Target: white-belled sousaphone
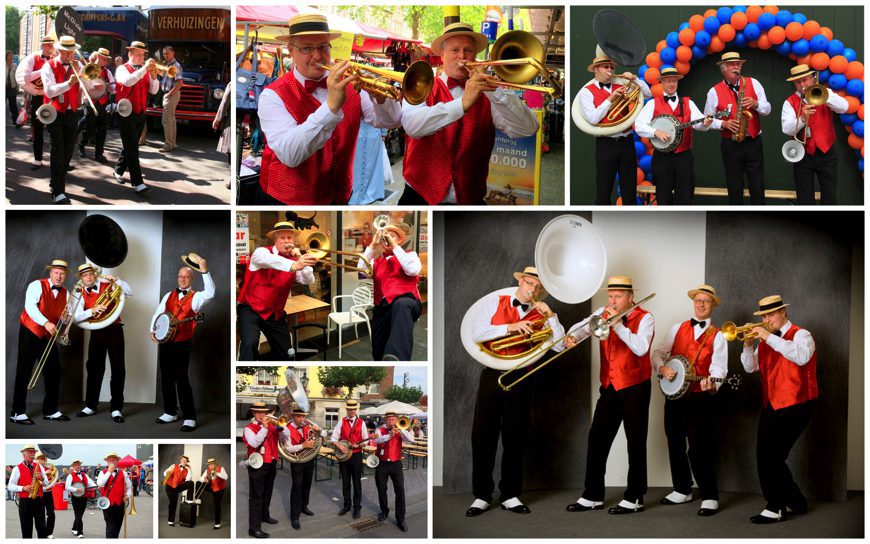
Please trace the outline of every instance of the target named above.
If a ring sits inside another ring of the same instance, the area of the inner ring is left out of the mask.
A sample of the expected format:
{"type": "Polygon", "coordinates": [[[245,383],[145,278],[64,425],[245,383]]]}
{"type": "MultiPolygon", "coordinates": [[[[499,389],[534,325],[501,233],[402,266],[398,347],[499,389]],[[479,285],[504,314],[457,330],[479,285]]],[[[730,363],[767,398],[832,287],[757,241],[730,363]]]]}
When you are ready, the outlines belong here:
{"type": "MultiPolygon", "coordinates": [[[[308,413],[310,404],[301,381],[292,369],[288,367],[285,371],[285,378],[287,385],[277,396],[277,402],[280,413],[290,421],[292,417],[291,413],[294,405],[308,413]]],[[[305,426],[303,430],[305,437],[313,439],[314,443],[313,447],[293,453],[289,452],[290,440],[283,433],[279,436],[278,445],[279,453],[283,458],[292,463],[304,463],[314,459],[318,454],[323,444],[321,435],[310,426],[305,426]]]]}
{"type": "MultiPolygon", "coordinates": [[[[118,267],[126,258],[128,251],[128,245],[126,237],[122,229],[113,219],[101,214],[94,214],[86,217],[80,225],[78,231],[79,243],[85,255],[90,262],[104,269],[118,267]]],[[[122,288],[116,282],[112,282],[97,299],[97,303],[105,303],[107,307],[105,311],[77,324],[80,328],[92,330],[102,329],[114,323],[120,316],[124,306],[126,298],[122,288]]]]}

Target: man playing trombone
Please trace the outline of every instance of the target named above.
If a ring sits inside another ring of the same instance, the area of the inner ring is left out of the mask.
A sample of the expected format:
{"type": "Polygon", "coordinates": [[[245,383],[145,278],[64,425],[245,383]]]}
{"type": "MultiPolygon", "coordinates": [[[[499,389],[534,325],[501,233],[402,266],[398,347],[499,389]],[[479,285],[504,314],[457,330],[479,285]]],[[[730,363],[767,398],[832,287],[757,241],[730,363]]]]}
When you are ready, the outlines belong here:
{"type": "Polygon", "coordinates": [[[61,369],[57,341],[62,332],[57,327],[62,315],[67,311],[68,292],[63,286],[69,266],[65,260],[55,259],[47,267],[48,277],[32,281],[27,288],[25,298],[25,306],[19,318],[18,353],[10,422],[31,426],[35,422],[26,415],[26,399],[29,380],[34,382],[38,376],[32,376],[34,365],[38,360],[45,366],[39,370],[44,377],[45,389],[45,397],[43,403],[43,419],[54,421],[69,421],[69,417],[58,410],[59,396],[61,380],[61,369]]]}
{"type": "Polygon", "coordinates": [[[651,387],[651,365],[649,353],[653,338],[655,325],[652,314],[634,303],[634,291],[631,278],[624,276],[610,276],[607,286],[608,306],[597,309],[590,317],[570,328],[564,343],[569,348],[592,335],[592,317],[599,316],[608,321],[609,332],[600,343],[600,396],[596,404],[588,438],[587,462],[585,476],[585,490],[580,498],[566,507],[571,513],[602,509],[605,491],[605,473],[609,452],[620,425],[624,423],[627,445],[629,466],[626,489],[622,500],[607,511],[611,514],[629,514],[644,511],[643,495],[647,492],[647,474],[646,445],[651,387]]]}
{"type": "Polygon", "coordinates": [[[23,461],[13,468],[7,486],[7,490],[18,494],[18,514],[21,530],[21,538],[30,540],[36,527],[37,538],[46,538],[45,515],[42,486],[48,481],[47,473],[43,466],[35,461],[36,447],[32,445],[26,445],[20,451],[23,461]]]}
{"type": "Polygon", "coordinates": [[[115,72],[116,88],[116,100],[119,104],[126,99],[130,105],[130,113],[126,116],[119,114],[119,127],[123,149],[113,171],[114,178],[121,184],[125,183],[122,177],[127,170],[130,174],[130,182],[136,193],[143,193],[150,188],[143,183],[139,153],[139,138],[145,126],[145,115],[148,94],[157,94],[160,85],[157,79],[151,77],[150,73],[156,65],[155,59],[143,60],[148,51],[143,42],[133,41],[128,48],[128,62],[118,67],[115,72]]]}
{"type": "Polygon", "coordinates": [[[168,526],[174,526],[179,494],[186,493],[188,500],[193,498],[194,485],[193,480],[193,471],[189,464],[189,458],[185,455],[181,455],[178,463],[170,465],[163,473],[165,489],[168,497],[168,526]]]}
{"type": "MultiPolygon", "coordinates": [[[[290,494],[291,516],[291,526],[296,530],[301,530],[300,513],[311,517],[315,513],[308,508],[311,487],[314,475],[316,456],[306,462],[296,463],[291,463],[291,490],[290,494]]],[[[295,405],[291,412],[291,421],[287,428],[290,435],[290,445],[286,448],[291,453],[297,453],[314,447],[314,437],[312,433],[318,434],[324,439],[328,438],[325,430],[305,420],[308,412],[295,405]]]]}
{"type": "Polygon", "coordinates": [[[103,459],[107,461],[107,467],[98,476],[96,482],[100,489],[100,496],[108,499],[108,507],[103,510],[103,515],[106,526],[106,539],[118,539],[123,525],[127,502],[132,496],[132,484],[126,472],[117,465],[121,457],[116,453],[110,453],[103,459]]]}
{"type": "Polygon", "coordinates": [[[93,495],[90,491],[97,487],[96,484],[86,472],[81,469],[81,460],[75,460],[70,464],[69,473],[65,482],[66,489],[70,491],[70,502],[72,506],[74,514],[74,519],[72,527],[72,532],[79,538],[84,538],[83,527],[83,516],[87,507],[88,497],[93,495]],[[83,486],[84,492],[81,496],[76,496],[73,492],[75,483],[83,486]]]}
{"type": "Polygon", "coordinates": [[[222,498],[224,494],[228,480],[228,475],[224,467],[218,464],[215,458],[209,458],[207,461],[207,467],[200,479],[206,491],[211,494],[213,498],[214,514],[215,518],[214,525],[214,530],[221,529],[221,512],[222,498]]]}
{"type": "Polygon", "coordinates": [[[261,127],[267,140],[262,160],[257,204],[327,204],[345,205],[352,195],[354,154],[361,119],[377,128],[397,128],[401,121],[401,107],[396,101],[355,89],[360,77],[356,74],[348,75],[350,66],[346,60],[331,66],[331,43],[342,34],[330,29],[324,15],[298,14],[289,21],[289,33],[277,38],[286,42],[293,62],[293,69],[267,87],[259,97],[258,112],[261,127]]]}
{"type": "Polygon", "coordinates": [[[249,526],[248,535],[255,538],[268,538],[269,534],[262,531],[262,523],[277,524],[278,520],[271,517],[269,511],[276,472],[277,462],[279,454],[278,447],[278,439],[279,435],[289,438],[290,434],[288,429],[277,424],[276,420],[268,416],[269,410],[264,403],[258,401],[253,404],[250,410],[253,415],[253,419],[245,428],[243,435],[243,441],[246,446],[248,457],[255,452],[262,457],[262,466],[255,468],[249,464],[247,468],[249,479],[249,526]]]}
{"type": "Polygon", "coordinates": [[[385,415],[385,424],[374,431],[377,456],[379,461],[375,471],[375,478],[380,509],[378,516],[379,521],[385,521],[389,514],[389,506],[387,492],[387,486],[388,480],[392,480],[395,497],[395,517],[398,528],[403,532],[407,532],[408,528],[405,522],[405,495],[402,456],[402,444],[407,443],[412,444],[416,441],[410,431],[406,429],[400,429],[397,425],[397,413],[388,411],[385,415]]]}

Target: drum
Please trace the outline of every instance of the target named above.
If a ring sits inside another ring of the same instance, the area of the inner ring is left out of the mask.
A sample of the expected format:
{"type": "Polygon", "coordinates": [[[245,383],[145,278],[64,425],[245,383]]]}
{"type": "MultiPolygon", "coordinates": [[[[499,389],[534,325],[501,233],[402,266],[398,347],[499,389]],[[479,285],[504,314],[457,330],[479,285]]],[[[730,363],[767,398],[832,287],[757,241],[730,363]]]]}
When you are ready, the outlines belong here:
{"type": "Polygon", "coordinates": [[[176,325],[172,324],[173,319],[171,314],[167,312],[163,312],[157,317],[154,323],[152,332],[159,343],[164,343],[169,341],[174,337],[176,330],[176,325]]]}
{"type": "Polygon", "coordinates": [[[668,114],[662,114],[653,118],[649,125],[655,130],[660,130],[666,133],[671,139],[667,142],[663,141],[657,138],[650,138],[650,142],[657,151],[666,153],[671,152],[680,145],[682,139],[683,131],[678,129],[680,122],[675,116],[668,114]]]}
{"type": "Polygon", "coordinates": [[[676,376],[671,380],[661,377],[659,383],[661,391],[668,400],[675,400],[681,398],[689,390],[691,383],[690,377],[693,375],[693,370],[690,370],[690,363],[685,357],[677,355],[673,357],[663,365],[676,371],[676,376]]]}

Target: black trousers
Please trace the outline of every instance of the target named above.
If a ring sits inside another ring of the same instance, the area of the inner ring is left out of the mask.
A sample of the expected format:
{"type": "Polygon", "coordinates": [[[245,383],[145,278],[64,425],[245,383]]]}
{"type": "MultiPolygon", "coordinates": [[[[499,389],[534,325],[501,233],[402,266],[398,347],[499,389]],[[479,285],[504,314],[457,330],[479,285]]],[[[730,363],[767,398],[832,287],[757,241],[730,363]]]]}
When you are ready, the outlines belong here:
{"type": "Polygon", "coordinates": [[[388,479],[392,480],[393,488],[395,495],[395,518],[397,522],[402,522],[405,518],[405,495],[403,469],[401,460],[389,462],[382,460],[376,468],[375,478],[380,509],[385,515],[389,515],[389,509],[387,491],[388,479]]]}
{"type": "Polygon", "coordinates": [[[237,309],[237,327],[240,338],[239,361],[259,361],[259,338],[261,330],[265,336],[270,346],[273,356],[279,360],[289,360],[288,350],[292,347],[292,343],[289,331],[287,315],[277,319],[270,316],[270,319],[263,319],[248,304],[238,304],[237,309]]]}
{"type": "Polygon", "coordinates": [[[814,190],[815,186],[815,178],[818,177],[821,195],[820,204],[825,205],[835,205],[837,201],[837,171],[838,159],[835,148],[831,147],[826,154],[818,148],[813,155],[807,153],[802,160],[794,164],[794,175],[797,200],[797,205],[815,205],[815,200],[814,190]]]}
{"type": "Polygon", "coordinates": [[[43,159],[44,139],[44,129],[45,125],[37,118],[36,112],[43,103],[43,97],[39,96],[25,95],[30,96],[29,101],[28,114],[31,127],[31,131],[33,142],[34,161],[40,161],[43,159]]]}
{"type": "Polygon", "coordinates": [[[213,498],[215,526],[221,524],[221,510],[222,498],[224,494],[226,489],[224,489],[217,491],[212,490],[211,486],[206,482],[206,488],[205,493],[211,494],[213,498]]]}
{"type": "Polygon", "coordinates": [[[105,537],[111,539],[118,539],[123,527],[125,508],[125,504],[122,502],[121,504],[108,506],[108,508],[102,511],[106,527],[105,537]]]}
{"type": "Polygon", "coordinates": [[[345,508],[361,509],[361,504],[362,492],[361,485],[362,463],[362,452],[354,452],[349,460],[344,462],[339,463],[340,471],[342,482],[343,504],[345,508]],[[353,486],[353,494],[351,502],[351,483],[353,486]]]}
{"type": "Polygon", "coordinates": [[[139,137],[145,126],[145,112],[140,113],[132,113],[126,118],[118,115],[118,121],[121,139],[123,148],[114,169],[118,175],[122,175],[129,170],[131,183],[134,187],[142,183],[142,178],[139,155],[139,137]]]}
{"type": "Polygon", "coordinates": [[[315,465],[315,460],[313,460],[303,463],[291,463],[291,477],[292,483],[290,496],[291,512],[290,519],[298,521],[302,510],[308,506],[313,478],[315,465]]]}
{"type": "Polygon", "coordinates": [[[6,90],[7,107],[10,115],[11,122],[13,125],[17,125],[17,118],[19,114],[19,109],[17,101],[18,91],[15,89],[7,87],[6,90]]]}
{"type": "Polygon", "coordinates": [[[75,146],[75,138],[79,115],[78,111],[68,110],[64,113],[58,112],[56,120],[47,127],[51,138],[50,165],[50,185],[52,197],[65,192],[65,181],[67,170],[70,164],[75,146]]]}
{"type": "Polygon", "coordinates": [[[168,498],[168,522],[174,522],[175,520],[178,504],[179,495],[185,494],[189,501],[193,498],[193,493],[194,483],[191,481],[185,481],[174,488],[167,485],[165,487],[168,498]]]}
{"type": "Polygon", "coordinates": [[[188,373],[189,363],[192,341],[188,340],[181,342],[169,342],[158,345],[158,355],[161,374],[161,382],[164,410],[165,414],[176,415],[180,404],[184,419],[196,420],[196,412],[194,404],[192,389],[188,373]]]}
{"type": "Polygon", "coordinates": [[[474,497],[491,503],[495,486],[493,478],[499,435],[501,436],[502,452],[499,486],[501,502],[522,494],[523,475],[524,444],[529,440],[531,392],[530,380],[525,380],[508,391],[502,390],[497,381],[502,372],[489,368],[485,368],[481,371],[476,400],[471,438],[472,446],[472,483],[474,497]]]}
{"type": "Polygon", "coordinates": [[[742,143],[737,143],[728,138],[721,138],[720,149],[722,155],[728,193],[729,204],[736,205],[743,204],[744,183],[748,182],[750,194],[750,204],[755,205],[761,205],[765,204],[764,185],[764,163],[762,134],[753,140],[748,135],[742,143]]]}
{"type": "Polygon", "coordinates": [[[264,464],[260,469],[254,469],[248,466],[249,486],[249,532],[255,532],[261,530],[262,520],[270,517],[269,512],[269,508],[276,472],[276,468],[277,462],[273,461],[272,463],[264,464]]]}
{"type": "Polygon", "coordinates": [[[133,496],[139,496],[139,484],[140,478],[137,476],[131,478],[131,483],[133,494],[133,496]]]}
{"type": "Polygon", "coordinates": [[[402,194],[397,205],[422,206],[427,206],[428,202],[415,190],[410,185],[406,183],[402,194]]]}
{"type": "MultiPolygon", "coordinates": [[[[22,414],[26,413],[27,386],[34,367],[48,345],[49,337],[41,339],[35,335],[23,325],[19,325],[18,351],[12,408],[12,414],[22,414]]],[[[43,415],[51,415],[58,411],[59,394],[61,379],[61,369],[58,349],[56,343],[50,351],[44,366],[42,373],[45,386],[45,395],[43,403],[43,415]]]]}
{"type": "Polygon", "coordinates": [[[103,155],[107,131],[108,115],[105,105],[95,99],[94,104],[97,110],[97,114],[88,106],[85,107],[85,113],[78,123],[77,132],[80,136],[79,141],[79,146],[84,148],[93,137],[95,152],[95,156],[99,156],[103,155]]]}
{"type": "Polygon", "coordinates": [[[72,530],[76,532],[76,534],[83,534],[83,516],[86,510],[88,499],[84,497],[75,497],[71,496],[70,499],[74,514],[74,520],[72,526],[72,530]]]}
{"type": "Polygon", "coordinates": [[[627,482],[624,499],[633,503],[637,501],[643,502],[643,496],[647,490],[647,473],[646,446],[651,385],[650,379],[641,383],[616,391],[611,384],[608,388],[599,387],[600,396],[596,404],[588,439],[588,443],[584,498],[591,501],[603,501],[605,490],[605,477],[607,458],[620,424],[624,424],[627,444],[629,466],[627,482]]]}
{"type": "Polygon", "coordinates": [[[597,137],[595,141],[596,181],[595,205],[610,205],[614,180],[618,172],[620,190],[623,205],[636,205],[637,169],[637,158],[632,136],[626,136],[617,138],[605,137],[597,137]]]}
{"type": "Polygon", "coordinates": [[[764,498],[767,502],[766,509],[775,512],[782,510],[784,512],[786,507],[805,511],[807,502],[794,480],[786,463],[789,453],[799,437],[807,426],[815,409],[816,400],[776,410],[769,405],[763,409],[759,422],[757,442],[757,460],[759,479],[764,498]]]}
{"type": "Polygon", "coordinates": [[[122,323],[116,322],[111,325],[102,329],[92,330],[88,348],[88,358],[86,364],[87,375],[86,386],[86,406],[92,410],[96,411],[99,404],[100,391],[105,371],[107,353],[111,369],[110,385],[111,397],[110,406],[112,411],[117,410],[122,410],[124,405],[125,367],[125,343],[122,323]]]}
{"type": "Polygon", "coordinates": [[[656,189],[656,200],[658,205],[691,205],[694,194],[695,182],[693,169],[694,159],[691,148],[678,154],[674,153],[664,153],[654,150],[652,162],[652,173],[656,189]]]}
{"type": "Polygon", "coordinates": [[[46,536],[53,534],[56,520],[52,490],[44,491],[42,498],[44,506],[46,518],[46,536]]]}
{"type": "Polygon", "coordinates": [[[715,469],[715,456],[716,438],[718,430],[717,404],[715,395],[704,392],[689,392],[683,398],[665,401],[664,424],[668,445],[669,459],[674,491],[687,495],[692,492],[692,476],[694,473],[702,500],[719,500],[715,469]]]}
{"type": "Polygon", "coordinates": [[[405,294],[396,298],[389,304],[385,298],[373,309],[372,330],[373,361],[381,361],[386,354],[393,355],[400,361],[407,361],[411,360],[413,345],[413,330],[414,324],[420,317],[422,310],[421,302],[410,294],[405,294]]]}
{"type": "Polygon", "coordinates": [[[37,538],[47,538],[45,522],[45,510],[43,500],[39,497],[34,499],[26,498],[19,498],[19,503],[18,510],[20,525],[23,539],[32,539],[34,525],[36,529],[37,538]]]}

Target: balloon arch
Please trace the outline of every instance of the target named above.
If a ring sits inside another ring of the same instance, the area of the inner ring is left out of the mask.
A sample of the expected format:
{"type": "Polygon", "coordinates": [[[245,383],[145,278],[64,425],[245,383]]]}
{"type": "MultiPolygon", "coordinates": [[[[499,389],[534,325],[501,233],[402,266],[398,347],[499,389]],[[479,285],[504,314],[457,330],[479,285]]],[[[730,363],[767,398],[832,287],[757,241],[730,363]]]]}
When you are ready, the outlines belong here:
{"type": "MultiPolygon", "coordinates": [[[[653,96],[660,96],[663,91],[658,79],[662,68],[673,67],[682,75],[688,74],[693,64],[711,54],[719,53],[729,45],[738,49],[749,47],[765,50],[772,49],[800,64],[806,64],[818,72],[819,82],[846,99],[850,105],[845,113],[839,117],[849,135],[848,144],[858,158],[858,167],[863,177],[864,93],[864,67],[855,50],[847,47],[842,41],[834,38],[833,31],[801,13],[794,13],[776,6],[734,6],[708,10],[703,14],[694,15],[656,44],[656,51],[648,54],[637,74],[649,84],[653,96]]],[[[635,146],[638,158],[638,186],[650,186],[653,147],[647,138],[641,138],[635,132],[635,146]]]]}

